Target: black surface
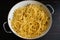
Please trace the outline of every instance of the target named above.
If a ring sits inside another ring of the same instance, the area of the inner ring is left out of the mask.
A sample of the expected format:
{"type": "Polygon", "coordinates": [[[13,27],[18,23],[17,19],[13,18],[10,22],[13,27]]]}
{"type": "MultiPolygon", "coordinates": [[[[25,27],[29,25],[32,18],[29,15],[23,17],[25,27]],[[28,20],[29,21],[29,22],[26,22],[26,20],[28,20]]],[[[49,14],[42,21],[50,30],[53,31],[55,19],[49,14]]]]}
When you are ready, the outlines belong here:
{"type": "MultiPolygon", "coordinates": [[[[46,0],[43,1],[43,0],[40,0],[40,1],[38,0],[40,2],[44,3],[46,5],[46,4],[49,4],[52,5],[55,11],[55,13],[54,14],[52,14],[52,18],[53,18],[53,23],[52,23],[52,26],[51,28],[47,34],[41,38],[35,40],[60,40],[60,1],[57,0],[50,0],[50,1],[46,0]]],[[[13,5],[15,5],[16,3],[20,2],[20,0],[17,0],[15,1],[15,0],[2,0],[0,1],[0,40],[4,39],[3,40],[9,40],[10,39],[10,40],[24,40],[22,38],[20,38],[15,35],[12,32],[11,34],[6,33],[3,29],[3,27],[2,27],[4,22],[7,21],[7,16],[8,16],[8,14],[13,5]]],[[[6,26],[7,30],[9,30],[9,26],[6,26]]],[[[21,0],[22,1],[22,0],[21,0]]]]}

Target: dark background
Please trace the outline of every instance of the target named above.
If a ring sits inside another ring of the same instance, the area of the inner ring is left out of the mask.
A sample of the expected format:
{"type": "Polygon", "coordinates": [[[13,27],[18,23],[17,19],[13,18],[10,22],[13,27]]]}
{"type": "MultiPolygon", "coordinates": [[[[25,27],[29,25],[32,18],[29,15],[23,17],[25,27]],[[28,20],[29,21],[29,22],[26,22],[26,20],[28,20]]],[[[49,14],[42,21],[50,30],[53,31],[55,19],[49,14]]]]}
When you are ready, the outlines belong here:
{"type": "MultiPolygon", "coordinates": [[[[38,39],[35,40],[60,40],[60,1],[58,0],[39,0],[41,1],[37,0],[38,1],[44,3],[45,5],[48,4],[52,5],[55,11],[54,15],[53,13],[52,15],[53,21],[52,26],[48,33],[44,36],[38,39]]],[[[20,0],[0,0],[0,40],[26,40],[18,37],[12,33],[10,34],[5,32],[3,28],[3,24],[6,20],[7,22],[7,17],[10,10],[16,3],[20,2],[20,0]]],[[[10,30],[8,24],[6,24],[6,27],[9,32],[10,30]]],[[[21,0],[21,1],[22,1],[23,0],[21,0]]]]}

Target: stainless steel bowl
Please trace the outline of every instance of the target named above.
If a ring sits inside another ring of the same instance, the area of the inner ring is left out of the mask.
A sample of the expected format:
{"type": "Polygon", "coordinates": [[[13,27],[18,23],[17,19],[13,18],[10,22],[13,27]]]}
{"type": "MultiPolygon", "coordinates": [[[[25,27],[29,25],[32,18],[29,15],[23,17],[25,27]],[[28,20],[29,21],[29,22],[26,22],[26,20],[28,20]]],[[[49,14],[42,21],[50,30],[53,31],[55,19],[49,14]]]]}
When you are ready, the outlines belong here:
{"type": "MultiPolygon", "coordinates": [[[[12,7],[8,15],[8,22],[9,27],[13,33],[19,37],[26,39],[34,39],[39,38],[43,36],[48,32],[51,27],[52,23],[52,15],[54,12],[54,10],[52,6],[48,4],[46,5],[42,4],[41,2],[35,1],[22,1],[18,3],[12,7]],[[14,10],[20,7],[22,7],[28,5],[29,4],[34,4],[41,5],[50,13],[48,13],[50,17],[50,23],[48,29],[42,34],[37,37],[33,38],[26,38],[18,35],[13,29],[11,25],[10,20],[11,20],[13,16],[14,10]],[[47,7],[49,6],[52,10],[52,12],[50,12],[50,11],[47,7]]],[[[10,33],[12,32],[6,30],[5,28],[5,24],[8,23],[6,22],[3,23],[3,27],[5,31],[5,32],[10,33]]]]}

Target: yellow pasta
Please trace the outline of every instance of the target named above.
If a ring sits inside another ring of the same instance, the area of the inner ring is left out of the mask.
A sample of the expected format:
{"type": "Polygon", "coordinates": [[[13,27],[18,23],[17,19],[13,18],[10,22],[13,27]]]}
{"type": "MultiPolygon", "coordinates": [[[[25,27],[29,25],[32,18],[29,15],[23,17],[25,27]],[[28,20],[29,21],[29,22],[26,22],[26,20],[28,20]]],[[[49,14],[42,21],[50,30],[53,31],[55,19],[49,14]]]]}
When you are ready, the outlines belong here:
{"type": "Polygon", "coordinates": [[[23,37],[28,38],[32,38],[37,37],[43,33],[43,32],[47,30],[50,20],[50,18],[46,9],[41,5],[32,4],[28,4],[28,5],[23,7],[17,8],[14,12],[13,19],[12,17],[11,23],[12,27],[16,33],[23,37]]]}

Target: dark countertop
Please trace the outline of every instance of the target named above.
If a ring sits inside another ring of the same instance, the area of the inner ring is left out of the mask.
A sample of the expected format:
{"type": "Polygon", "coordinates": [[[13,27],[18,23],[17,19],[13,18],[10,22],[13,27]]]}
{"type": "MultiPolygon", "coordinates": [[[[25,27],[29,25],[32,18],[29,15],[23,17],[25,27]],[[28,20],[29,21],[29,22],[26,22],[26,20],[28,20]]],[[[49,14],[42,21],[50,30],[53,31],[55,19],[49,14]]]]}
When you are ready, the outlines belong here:
{"type": "MultiPolygon", "coordinates": [[[[42,0],[38,1],[40,0],[37,1],[44,3],[45,5],[48,4],[52,5],[55,11],[54,15],[53,13],[52,15],[53,21],[52,26],[48,33],[44,36],[38,39],[35,40],[60,40],[60,1],[56,0],[49,0],[51,1],[45,0],[44,1],[42,0]]],[[[16,0],[1,0],[0,3],[0,18],[1,16],[0,21],[0,39],[3,40],[1,39],[5,40],[9,40],[7,39],[14,40],[20,40],[18,39],[23,40],[23,39],[18,37],[12,33],[10,34],[5,32],[3,28],[3,24],[6,20],[7,22],[7,17],[9,12],[13,5],[14,5],[19,2],[21,1],[19,0],[14,1],[16,0]]],[[[6,26],[7,30],[10,30],[8,24],[6,26]]]]}

